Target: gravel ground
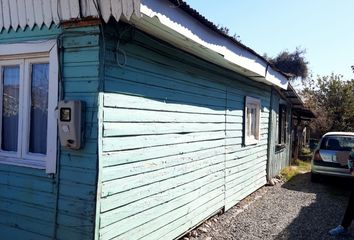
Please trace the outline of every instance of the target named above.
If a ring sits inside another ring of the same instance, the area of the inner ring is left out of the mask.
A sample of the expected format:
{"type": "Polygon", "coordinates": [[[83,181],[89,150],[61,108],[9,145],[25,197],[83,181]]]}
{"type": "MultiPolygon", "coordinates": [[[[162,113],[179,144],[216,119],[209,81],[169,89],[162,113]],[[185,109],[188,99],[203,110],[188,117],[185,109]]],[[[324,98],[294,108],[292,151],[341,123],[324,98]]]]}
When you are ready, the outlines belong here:
{"type": "Polygon", "coordinates": [[[191,232],[183,238],[186,240],[230,240],[240,239],[244,240],[273,239],[277,240],[288,239],[354,239],[354,225],[349,230],[350,234],[346,236],[336,237],[332,237],[328,235],[328,230],[338,225],[344,213],[347,202],[350,192],[350,185],[354,183],[347,180],[330,178],[325,178],[319,183],[311,183],[310,178],[310,173],[306,173],[294,177],[291,181],[273,186],[267,186],[262,188],[225,213],[219,216],[215,216],[204,223],[198,229],[191,232]]]}

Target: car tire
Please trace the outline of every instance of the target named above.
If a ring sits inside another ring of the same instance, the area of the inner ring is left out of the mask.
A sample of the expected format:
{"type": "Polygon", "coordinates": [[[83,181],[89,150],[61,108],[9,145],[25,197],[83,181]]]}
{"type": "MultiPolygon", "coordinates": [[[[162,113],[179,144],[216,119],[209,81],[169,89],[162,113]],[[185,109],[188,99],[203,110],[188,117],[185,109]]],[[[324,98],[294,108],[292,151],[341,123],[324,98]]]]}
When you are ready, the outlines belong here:
{"type": "Polygon", "coordinates": [[[311,182],[316,183],[320,182],[320,175],[319,174],[311,173],[311,182]]]}

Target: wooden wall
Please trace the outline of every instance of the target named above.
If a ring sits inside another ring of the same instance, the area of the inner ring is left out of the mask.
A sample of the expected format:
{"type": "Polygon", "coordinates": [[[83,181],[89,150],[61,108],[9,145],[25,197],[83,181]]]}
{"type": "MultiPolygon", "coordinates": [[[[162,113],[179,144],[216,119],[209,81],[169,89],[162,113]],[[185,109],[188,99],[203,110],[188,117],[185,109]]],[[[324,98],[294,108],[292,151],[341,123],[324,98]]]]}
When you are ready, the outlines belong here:
{"type": "Polygon", "coordinates": [[[25,31],[20,30],[16,32],[12,30],[8,32],[4,30],[0,33],[0,44],[38,40],[45,40],[51,38],[58,38],[61,48],[61,66],[63,81],[61,88],[65,90],[64,99],[78,99],[87,102],[85,147],[79,151],[72,151],[61,148],[59,163],[58,174],[52,177],[45,174],[45,169],[38,169],[0,164],[0,238],[5,240],[9,239],[33,239],[37,240],[44,239],[92,239],[94,235],[97,164],[97,91],[99,81],[99,34],[98,27],[93,27],[63,30],[54,26],[48,29],[44,26],[40,29],[35,26],[32,30],[27,27],[25,31]]]}
{"type": "Polygon", "coordinates": [[[282,169],[290,165],[291,161],[291,119],[292,121],[291,114],[292,114],[291,109],[291,105],[288,103],[287,107],[288,129],[287,130],[286,144],[281,148],[277,148],[278,138],[278,131],[279,109],[279,105],[282,100],[283,104],[286,101],[281,99],[280,95],[274,90],[272,90],[271,105],[272,105],[271,110],[271,123],[269,143],[269,156],[268,175],[268,179],[272,178],[278,175],[282,169]]]}
{"type": "Polygon", "coordinates": [[[98,159],[97,126],[98,94],[101,83],[100,81],[101,67],[99,60],[100,58],[100,28],[96,26],[89,27],[69,28],[63,30],[63,36],[61,42],[63,46],[63,84],[64,99],[68,100],[72,99],[81,100],[85,103],[85,132],[84,147],[79,150],[68,150],[61,147],[60,162],[60,184],[58,211],[58,221],[57,238],[65,240],[68,239],[93,239],[95,222],[97,179],[97,163],[98,159]],[[61,215],[65,216],[61,219],[61,215]]]}
{"type": "Polygon", "coordinates": [[[259,88],[252,87],[235,82],[228,89],[226,120],[225,165],[225,190],[225,206],[226,210],[233,206],[241,200],[266,183],[266,169],[267,161],[268,139],[269,114],[270,102],[270,89],[266,86],[259,88]],[[243,131],[243,118],[244,96],[248,95],[261,99],[260,139],[257,145],[244,146],[242,143],[243,131]],[[238,108],[233,107],[237,104],[239,104],[238,108]]]}
{"type": "Polygon", "coordinates": [[[252,81],[206,62],[159,41],[128,26],[109,24],[105,31],[105,37],[101,38],[99,27],[74,28],[63,30],[54,26],[6,32],[1,33],[0,43],[5,43],[58,38],[61,54],[63,81],[61,85],[65,99],[80,99],[86,102],[86,113],[85,148],[79,151],[60,149],[60,162],[57,175],[52,178],[47,176],[43,170],[0,164],[0,230],[2,239],[92,239],[94,235],[98,239],[173,239],[223,208],[228,209],[266,183],[267,150],[270,100],[270,87],[252,81]],[[243,146],[243,116],[245,95],[261,99],[262,104],[261,125],[261,140],[256,146],[243,146]],[[119,66],[116,61],[117,44],[119,63],[125,66],[119,66]],[[97,192],[97,173],[99,179],[97,192]]]}
{"type": "Polygon", "coordinates": [[[105,90],[100,99],[99,116],[99,187],[98,211],[99,224],[96,238],[103,239],[173,239],[226,206],[227,209],[266,183],[267,139],[270,99],[270,88],[210,64],[176,49],[130,27],[121,25],[107,25],[104,42],[106,47],[104,55],[105,90]],[[257,146],[243,146],[243,119],[244,99],[246,95],[258,98],[262,100],[261,140],[257,146]],[[120,63],[125,66],[118,66],[116,59],[116,51],[120,63]]]}

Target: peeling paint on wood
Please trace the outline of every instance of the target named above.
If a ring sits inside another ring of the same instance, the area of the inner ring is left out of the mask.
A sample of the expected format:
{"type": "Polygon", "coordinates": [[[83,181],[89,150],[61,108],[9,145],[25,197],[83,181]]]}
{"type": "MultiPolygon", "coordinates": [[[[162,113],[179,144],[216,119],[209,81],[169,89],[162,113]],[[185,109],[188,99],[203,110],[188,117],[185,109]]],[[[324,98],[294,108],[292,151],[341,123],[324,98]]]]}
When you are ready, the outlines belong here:
{"type": "MultiPolygon", "coordinates": [[[[142,33],[135,32],[134,44],[129,42],[120,47],[127,53],[127,65],[123,68],[109,64],[105,72],[105,92],[103,96],[102,117],[99,128],[102,132],[98,139],[102,145],[100,159],[101,171],[100,220],[99,235],[101,239],[173,239],[223,207],[229,208],[264,184],[266,180],[268,129],[270,102],[270,87],[248,85],[233,76],[226,76],[221,69],[196,59],[169,46],[156,43],[142,33]],[[248,95],[260,98],[262,103],[261,126],[261,138],[258,145],[244,147],[242,141],[244,98],[248,95]],[[178,59],[188,59],[184,63],[178,59]]],[[[105,62],[114,62],[114,55],[110,54],[114,45],[115,38],[110,38],[107,45],[105,62]]]]}
{"type": "MultiPolygon", "coordinates": [[[[94,231],[96,190],[97,158],[97,101],[96,88],[92,88],[91,93],[85,76],[89,75],[97,81],[99,73],[98,67],[99,61],[99,34],[84,38],[74,34],[63,37],[65,47],[63,67],[70,71],[74,65],[76,75],[68,74],[64,71],[63,80],[66,87],[64,96],[68,99],[82,99],[89,105],[86,117],[86,124],[94,134],[86,134],[85,148],[79,151],[73,151],[61,149],[59,161],[60,165],[58,178],[52,178],[46,175],[44,170],[0,164],[0,225],[1,239],[93,239],[94,231]],[[59,191],[58,200],[56,195],[57,179],[59,179],[59,191]]],[[[44,25],[41,29],[37,27],[23,31],[2,31],[0,44],[55,38],[64,30],[55,26],[48,28],[44,25]]],[[[70,31],[99,31],[97,27],[70,29],[70,31]]],[[[17,4],[31,2],[31,0],[17,1],[17,4]]],[[[46,3],[43,7],[50,7],[46,3]]]]}

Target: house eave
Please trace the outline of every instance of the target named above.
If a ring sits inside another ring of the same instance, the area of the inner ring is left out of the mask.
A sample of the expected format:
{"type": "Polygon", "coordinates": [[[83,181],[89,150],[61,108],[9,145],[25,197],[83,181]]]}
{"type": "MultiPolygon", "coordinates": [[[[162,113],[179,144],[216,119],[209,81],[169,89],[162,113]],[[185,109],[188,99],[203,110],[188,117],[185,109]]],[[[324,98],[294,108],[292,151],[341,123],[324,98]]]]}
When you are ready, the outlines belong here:
{"type": "Polygon", "coordinates": [[[160,0],[152,1],[142,0],[140,10],[143,17],[139,18],[132,17],[129,22],[139,29],[148,33],[177,47],[212,63],[238,73],[255,81],[270,85],[279,87],[282,89],[287,89],[288,82],[286,77],[281,73],[271,67],[268,62],[256,54],[237,44],[233,41],[212,30],[190,15],[183,10],[171,5],[169,1],[160,0]]]}
{"type": "Polygon", "coordinates": [[[294,88],[293,88],[291,84],[289,82],[287,90],[283,90],[281,91],[282,93],[291,104],[293,108],[293,112],[296,116],[300,117],[304,120],[306,120],[306,121],[317,117],[315,113],[310,109],[305,106],[305,104],[294,88]]]}

